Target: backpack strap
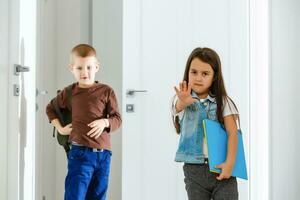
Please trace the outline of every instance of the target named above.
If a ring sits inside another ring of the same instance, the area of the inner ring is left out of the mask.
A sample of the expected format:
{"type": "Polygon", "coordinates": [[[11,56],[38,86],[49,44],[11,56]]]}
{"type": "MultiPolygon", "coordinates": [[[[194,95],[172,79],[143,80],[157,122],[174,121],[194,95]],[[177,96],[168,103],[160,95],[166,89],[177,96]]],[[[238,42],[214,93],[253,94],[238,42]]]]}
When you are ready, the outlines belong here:
{"type": "Polygon", "coordinates": [[[71,112],[72,110],[72,90],[73,84],[72,84],[66,87],[67,102],[67,105],[71,112]]]}
{"type": "MultiPolygon", "coordinates": [[[[57,98],[55,98],[51,100],[51,104],[53,105],[55,112],[58,116],[56,117],[58,117],[60,122],[64,121],[63,120],[63,117],[57,102],[57,98]]],[[[63,124],[62,124],[63,126],[65,125],[63,124]]]]}
{"type": "MultiPolygon", "coordinates": [[[[72,92],[73,84],[70,85],[66,87],[67,104],[67,107],[71,112],[72,108],[72,92]]],[[[57,114],[60,121],[61,122],[63,121],[63,117],[57,102],[57,98],[55,98],[51,100],[52,107],[53,106],[56,113],[57,114]]],[[[65,144],[67,145],[63,145],[64,151],[65,149],[65,151],[67,155],[70,149],[70,148],[69,144],[65,144]]],[[[54,126],[53,129],[53,137],[55,137],[56,128],[54,126]]],[[[61,91],[59,90],[56,92],[58,93],[61,91]]],[[[64,126],[67,124],[61,124],[64,126]]]]}
{"type": "MultiPolygon", "coordinates": [[[[72,111],[72,92],[73,84],[72,84],[67,87],[66,88],[67,104],[67,106],[70,111],[72,111]]],[[[67,155],[68,155],[68,153],[70,150],[70,142],[69,142],[65,145],[63,145],[63,147],[67,155]]]]}
{"type": "Polygon", "coordinates": [[[55,133],[56,129],[53,125],[53,137],[55,137],[55,133]]]}
{"type": "MultiPolygon", "coordinates": [[[[67,107],[71,112],[72,108],[72,103],[71,105],[72,99],[72,87],[73,85],[72,84],[66,87],[67,104],[67,107]]],[[[57,114],[60,121],[61,122],[63,121],[63,117],[57,102],[57,97],[51,100],[51,104],[52,104],[55,110],[56,114],[57,114]]],[[[58,93],[61,91],[59,90],[56,92],[58,93]]],[[[61,124],[64,126],[67,124],[61,124]]]]}

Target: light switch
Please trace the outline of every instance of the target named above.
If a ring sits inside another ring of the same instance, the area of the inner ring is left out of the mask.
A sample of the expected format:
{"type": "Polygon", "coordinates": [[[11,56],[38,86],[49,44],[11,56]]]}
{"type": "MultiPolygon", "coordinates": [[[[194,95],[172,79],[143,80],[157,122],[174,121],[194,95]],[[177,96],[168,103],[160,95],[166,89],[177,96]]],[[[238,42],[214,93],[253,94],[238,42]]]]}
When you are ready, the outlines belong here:
{"type": "Polygon", "coordinates": [[[134,112],[134,104],[126,104],[126,112],[130,113],[133,112],[134,112]]]}

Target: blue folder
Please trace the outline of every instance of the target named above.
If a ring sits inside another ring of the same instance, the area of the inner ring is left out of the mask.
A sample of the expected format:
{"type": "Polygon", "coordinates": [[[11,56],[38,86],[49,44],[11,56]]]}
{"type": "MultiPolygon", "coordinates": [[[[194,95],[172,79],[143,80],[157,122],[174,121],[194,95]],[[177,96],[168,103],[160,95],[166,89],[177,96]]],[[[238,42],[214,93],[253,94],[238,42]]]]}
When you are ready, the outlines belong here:
{"type": "MultiPolygon", "coordinates": [[[[226,159],[227,155],[227,135],[226,131],[222,125],[216,121],[205,119],[203,121],[204,133],[207,144],[209,164],[210,171],[220,173],[222,169],[218,169],[213,166],[223,163],[226,159]]],[[[244,149],[242,135],[240,130],[238,130],[238,145],[237,150],[236,161],[232,172],[232,176],[237,177],[248,180],[246,164],[244,149]]]]}

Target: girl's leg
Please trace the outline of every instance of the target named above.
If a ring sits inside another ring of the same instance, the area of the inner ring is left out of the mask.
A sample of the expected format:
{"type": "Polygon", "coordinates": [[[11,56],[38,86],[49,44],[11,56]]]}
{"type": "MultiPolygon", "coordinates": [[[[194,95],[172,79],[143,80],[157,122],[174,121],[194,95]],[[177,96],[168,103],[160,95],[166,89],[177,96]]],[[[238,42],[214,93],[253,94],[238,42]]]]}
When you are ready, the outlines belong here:
{"type": "Polygon", "coordinates": [[[238,194],[237,181],[235,177],[230,177],[232,178],[221,180],[223,181],[217,181],[216,186],[216,187],[213,192],[213,199],[216,200],[238,200],[238,194]]]}
{"type": "Polygon", "coordinates": [[[207,164],[200,164],[202,165],[196,164],[184,164],[183,168],[185,177],[184,182],[185,180],[186,189],[188,197],[189,200],[209,200],[211,199],[212,191],[213,187],[211,185],[209,180],[208,179],[208,168],[207,164]]]}

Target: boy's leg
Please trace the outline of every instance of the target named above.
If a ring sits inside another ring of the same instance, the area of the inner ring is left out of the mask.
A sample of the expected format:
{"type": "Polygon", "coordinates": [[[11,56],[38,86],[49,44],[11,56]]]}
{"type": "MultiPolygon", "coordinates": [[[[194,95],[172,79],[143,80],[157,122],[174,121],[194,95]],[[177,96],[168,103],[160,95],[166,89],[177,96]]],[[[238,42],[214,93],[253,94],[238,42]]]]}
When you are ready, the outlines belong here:
{"type": "Polygon", "coordinates": [[[110,171],[111,151],[107,150],[105,150],[101,152],[97,152],[97,166],[95,170],[91,181],[88,190],[86,197],[86,200],[105,200],[106,198],[106,194],[108,186],[109,175],[110,171]]]}
{"type": "Polygon", "coordinates": [[[194,164],[184,164],[183,168],[185,177],[184,182],[185,180],[186,189],[188,197],[189,200],[210,200],[211,198],[212,192],[212,188],[209,180],[208,173],[207,169],[208,170],[206,165],[194,164]]]}
{"type": "Polygon", "coordinates": [[[72,148],[68,154],[68,173],[66,177],[65,184],[65,200],[81,200],[85,199],[86,193],[94,171],[95,164],[93,163],[96,159],[96,155],[92,152],[88,151],[88,149],[84,147],[77,147],[72,146],[72,148]]]}

